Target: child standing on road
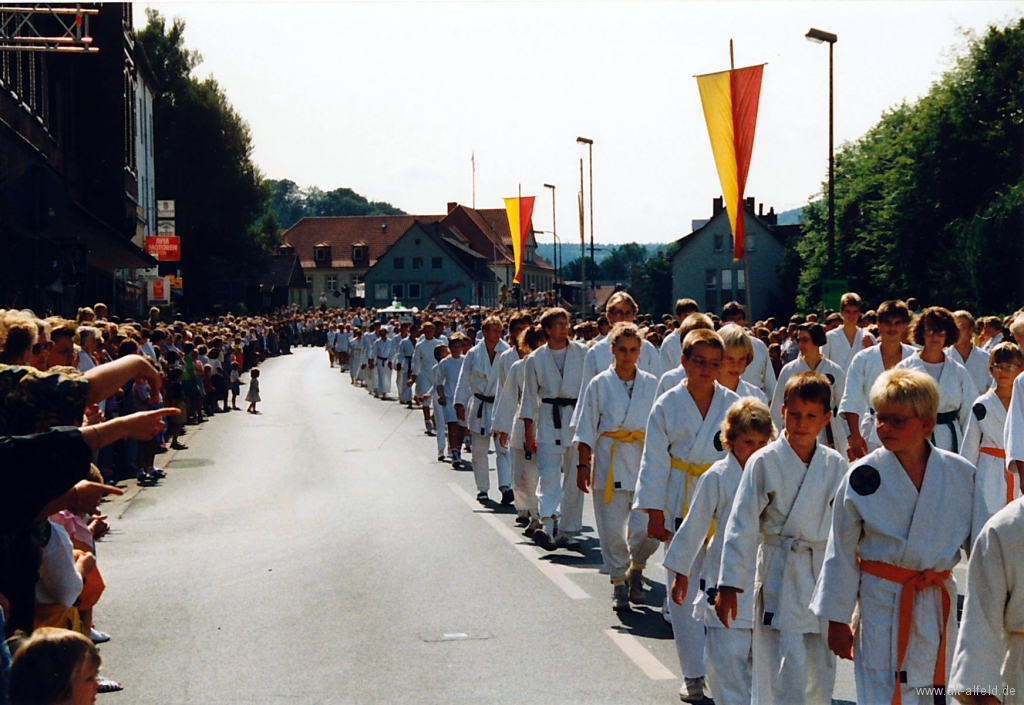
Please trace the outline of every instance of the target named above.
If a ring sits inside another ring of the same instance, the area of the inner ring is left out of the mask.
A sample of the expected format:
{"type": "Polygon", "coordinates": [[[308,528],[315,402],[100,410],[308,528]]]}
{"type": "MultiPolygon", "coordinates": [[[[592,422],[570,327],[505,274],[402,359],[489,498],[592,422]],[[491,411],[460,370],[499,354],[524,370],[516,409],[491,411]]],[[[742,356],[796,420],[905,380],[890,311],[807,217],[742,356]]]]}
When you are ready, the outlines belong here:
{"type": "Polygon", "coordinates": [[[261,413],[256,410],[256,404],[261,401],[259,390],[259,380],[260,372],[258,368],[253,368],[250,373],[250,382],[248,391],[245,400],[250,403],[247,412],[255,414],[261,413]]]}
{"type": "Polygon", "coordinates": [[[464,427],[459,424],[454,407],[454,393],[463,365],[463,354],[469,343],[468,339],[463,333],[453,333],[450,340],[449,348],[451,355],[438,362],[438,371],[435,377],[435,387],[438,403],[444,412],[444,419],[447,428],[451,461],[453,467],[461,464],[461,448],[464,427]]]}

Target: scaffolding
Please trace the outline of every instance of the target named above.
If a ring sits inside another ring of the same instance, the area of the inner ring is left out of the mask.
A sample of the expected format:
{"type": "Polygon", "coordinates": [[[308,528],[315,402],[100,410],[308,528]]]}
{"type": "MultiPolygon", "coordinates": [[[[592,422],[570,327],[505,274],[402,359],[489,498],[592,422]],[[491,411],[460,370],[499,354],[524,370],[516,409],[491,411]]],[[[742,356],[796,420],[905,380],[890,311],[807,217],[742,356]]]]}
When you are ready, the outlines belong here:
{"type": "Polygon", "coordinates": [[[99,14],[98,9],[75,6],[62,6],[38,3],[30,5],[0,5],[0,51],[15,51],[94,54],[100,50],[92,45],[93,40],[89,30],[89,18],[99,14]]]}

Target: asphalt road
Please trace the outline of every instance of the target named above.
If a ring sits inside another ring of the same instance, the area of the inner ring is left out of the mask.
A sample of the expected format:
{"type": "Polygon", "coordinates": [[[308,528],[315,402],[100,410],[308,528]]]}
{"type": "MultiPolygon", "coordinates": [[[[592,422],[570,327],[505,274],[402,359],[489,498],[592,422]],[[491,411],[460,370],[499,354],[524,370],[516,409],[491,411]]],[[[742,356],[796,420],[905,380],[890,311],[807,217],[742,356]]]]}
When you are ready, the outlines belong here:
{"type": "MultiPolygon", "coordinates": [[[[260,416],[239,412],[218,415],[187,436],[188,449],[166,457],[168,477],[154,488],[136,489],[108,505],[114,531],[100,544],[99,563],[108,587],[96,611],[96,625],[114,639],[101,647],[105,675],[125,683],[124,693],[99,696],[104,705],[120,703],[678,703],[679,669],[669,626],[660,616],[664,570],[653,560],[647,571],[649,606],[621,614],[612,612],[608,577],[599,573],[600,555],[588,499],[584,553],[544,553],[523,536],[505,507],[478,505],[471,473],[436,461],[434,439],[424,436],[420,412],[373,399],[328,364],[323,350],[299,349],[293,355],[270,360],[262,366],[260,416]]],[[[852,669],[842,665],[835,698],[853,701],[852,669]]]]}

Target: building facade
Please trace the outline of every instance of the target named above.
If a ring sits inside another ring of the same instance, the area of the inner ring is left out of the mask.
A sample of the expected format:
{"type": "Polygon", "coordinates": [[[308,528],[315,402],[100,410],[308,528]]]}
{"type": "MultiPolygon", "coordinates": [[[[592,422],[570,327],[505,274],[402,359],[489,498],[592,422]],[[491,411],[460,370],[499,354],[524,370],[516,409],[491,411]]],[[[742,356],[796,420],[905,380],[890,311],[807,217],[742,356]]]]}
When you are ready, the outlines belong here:
{"type": "Polygon", "coordinates": [[[731,226],[721,198],[715,198],[712,217],[697,229],[677,241],[677,246],[671,256],[673,299],[693,298],[704,311],[719,313],[723,305],[731,301],[736,301],[748,307],[750,323],[772,316],[788,315],[793,303],[785,300],[779,274],[787,238],[799,232],[799,226],[779,226],[773,209],[764,214],[762,205],[759,214],[754,213],[754,198],[745,199],[744,218],[747,264],[745,273],[743,260],[734,261],[731,226]],[[751,281],[745,280],[748,272],[751,281]]]}

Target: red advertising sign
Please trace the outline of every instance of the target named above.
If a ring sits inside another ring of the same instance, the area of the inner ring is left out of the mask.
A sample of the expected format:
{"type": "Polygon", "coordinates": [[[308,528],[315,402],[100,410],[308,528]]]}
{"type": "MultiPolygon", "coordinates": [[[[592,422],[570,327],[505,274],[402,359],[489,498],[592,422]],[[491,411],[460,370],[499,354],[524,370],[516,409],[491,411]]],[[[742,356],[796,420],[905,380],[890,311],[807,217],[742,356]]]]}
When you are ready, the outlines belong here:
{"type": "Polygon", "coordinates": [[[180,261],[180,237],[174,236],[151,236],[146,238],[146,252],[160,261],[180,261]]]}

